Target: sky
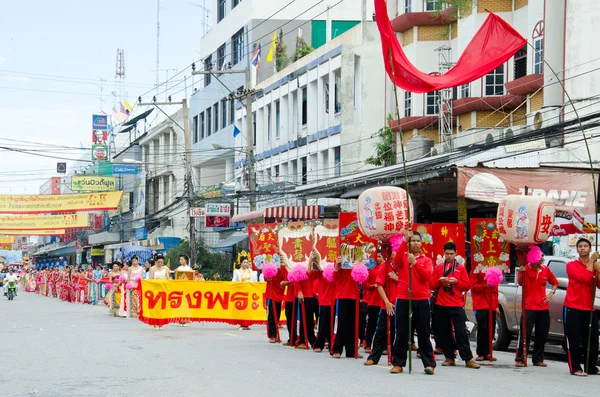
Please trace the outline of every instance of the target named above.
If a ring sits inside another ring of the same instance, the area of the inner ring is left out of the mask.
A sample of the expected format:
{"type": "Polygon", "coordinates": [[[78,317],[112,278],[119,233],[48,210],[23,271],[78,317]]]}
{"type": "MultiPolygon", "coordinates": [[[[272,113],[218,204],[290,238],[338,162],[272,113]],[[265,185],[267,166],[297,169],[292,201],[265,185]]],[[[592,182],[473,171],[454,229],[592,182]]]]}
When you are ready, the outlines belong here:
{"type": "MultiPolygon", "coordinates": [[[[157,0],[105,0],[101,2],[56,0],[0,0],[0,194],[38,194],[40,185],[56,174],[56,162],[91,157],[90,152],[79,149],[81,143],[88,149],[91,145],[91,116],[102,110],[110,114],[112,110],[117,48],[124,48],[126,72],[125,90],[132,106],[140,95],[148,93],[142,98],[150,102],[156,80],[156,40],[157,0]],[[5,148],[35,150],[37,154],[59,157],[60,159],[17,153],[5,148]]],[[[198,51],[203,29],[202,21],[206,16],[201,8],[193,4],[193,0],[162,0],[160,11],[160,69],[173,69],[159,72],[160,83],[180,71],[198,59],[198,51]]],[[[174,78],[173,84],[187,76],[188,96],[192,91],[192,75],[188,71],[174,78]]],[[[174,102],[184,97],[184,83],[171,90],[174,102]]],[[[203,0],[194,0],[198,4],[202,5],[203,0]]]]}

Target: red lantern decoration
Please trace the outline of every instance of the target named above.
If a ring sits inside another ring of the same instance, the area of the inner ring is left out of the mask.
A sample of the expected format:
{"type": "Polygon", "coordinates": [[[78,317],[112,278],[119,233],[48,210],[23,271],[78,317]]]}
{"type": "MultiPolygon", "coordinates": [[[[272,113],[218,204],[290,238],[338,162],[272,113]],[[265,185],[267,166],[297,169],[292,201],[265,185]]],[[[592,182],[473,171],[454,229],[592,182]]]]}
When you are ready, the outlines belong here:
{"type": "Polygon", "coordinates": [[[538,197],[517,195],[509,195],[504,197],[499,204],[497,214],[497,225],[500,235],[507,241],[517,245],[526,245],[543,243],[548,240],[554,223],[554,218],[555,208],[554,204],[538,197]]]}
{"type": "Polygon", "coordinates": [[[393,236],[409,228],[410,222],[413,218],[413,206],[407,193],[405,190],[397,187],[379,187],[366,190],[358,197],[358,211],[357,211],[359,226],[363,233],[369,237],[386,242],[393,236]],[[409,207],[411,213],[409,218],[409,207]]]}

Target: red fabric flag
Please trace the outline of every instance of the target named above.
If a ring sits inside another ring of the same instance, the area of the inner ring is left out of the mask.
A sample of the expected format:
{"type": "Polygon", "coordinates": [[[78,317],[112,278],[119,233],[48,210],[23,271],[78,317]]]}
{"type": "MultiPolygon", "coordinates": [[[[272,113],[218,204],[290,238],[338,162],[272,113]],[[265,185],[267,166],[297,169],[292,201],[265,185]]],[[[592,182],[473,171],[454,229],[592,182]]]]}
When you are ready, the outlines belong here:
{"type": "Polygon", "coordinates": [[[433,223],[433,234],[435,257],[436,259],[438,255],[444,256],[444,251],[443,247],[446,242],[454,242],[457,247],[457,254],[466,259],[466,241],[465,228],[463,224],[453,223],[433,223]]]}
{"type": "Polygon", "coordinates": [[[410,63],[403,51],[397,39],[389,18],[385,0],[375,0],[376,20],[380,32],[384,62],[387,73],[395,84],[404,90],[416,93],[424,93],[462,85],[473,81],[492,71],[504,63],[526,44],[526,40],[509,24],[494,13],[490,13],[486,20],[465,49],[454,67],[443,75],[432,75],[422,72],[410,63]],[[392,75],[392,60],[394,73],[392,75]],[[392,55],[390,60],[390,50],[392,55]]]}
{"type": "Polygon", "coordinates": [[[471,237],[471,253],[472,259],[471,263],[472,271],[479,274],[484,266],[495,266],[508,273],[510,269],[509,243],[502,238],[497,229],[496,218],[471,218],[469,233],[471,237]]]}

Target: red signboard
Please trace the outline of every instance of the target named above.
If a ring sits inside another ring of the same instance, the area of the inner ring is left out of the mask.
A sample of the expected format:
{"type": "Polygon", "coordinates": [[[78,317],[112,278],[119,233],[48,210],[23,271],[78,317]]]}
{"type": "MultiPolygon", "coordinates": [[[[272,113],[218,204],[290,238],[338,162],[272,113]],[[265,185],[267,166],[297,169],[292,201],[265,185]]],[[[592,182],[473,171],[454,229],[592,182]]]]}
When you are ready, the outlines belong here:
{"type": "Polygon", "coordinates": [[[416,223],[412,225],[412,230],[418,232],[421,236],[422,243],[421,250],[422,254],[435,260],[434,253],[434,244],[435,240],[433,234],[433,225],[429,224],[416,224],[416,223]]]}
{"type": "MultiPolygon", "coordinates": [[[[376,248],[378,245],[378,241],[370,238],[362,233],[358,225],[357,215],[356,212],[341,212],[339,215],[339,235],[340,255],[345,262],[344,267],[352,267],[355,262],[359,261],[363,258],[364,250],[367,244],[372,243],[376,248]]],[[[371,256],[375,261],[377,257],[376,249],[371,256]]]]}
{"type": "Polygon", "coordinates": [[[327,265],[335,263],[336,259],[339,255],[339,248],[338,243],[339,239],[338,220],[324,220],[322,225],[317,225],[314,230],[314,234],[315,248],[320,256],[320,266],[323,270],[327,265]]]}
{"type": "Polygon", "coordinates": [[[279,245],[278,244],[277,234],[278,224],[276,223],[272,223],[268,224],[256,224],[248,226],[248,229],[250,254],[254,270],[261,269],[265,263],[273,263],[278,266],[280,265],[279,245]]]}
{"type": "Polygon", "coordinates": [[[286,265],[290,268],[292,268],[297,264],[302,263],[308,265],[308,261],[313,247],[313,227],[303,222],[289,222],[286,226],[281,228],[278,232],[278,240],[281,253],[286,265]]]}
{"type": "Polygon", "coordinates": [[[509,272],[510,268],[509,243],[502,238],[498,232],[495,218],[471,218],[470,223],[471,249],[472,269],[476,272],[480,272],[482,267],[491,266],[496,266],[505,272],[509,272]]]}
{"type": "Polygon", "coordinates": [[[436,259],[438,255],[443,256],[444,252],[443,245],[448,242],[452,242],[456,244],[457,248],[457,254],[466,259],[466,239],[465,228],[463,224],[453,223],[433,223],[434,255],[436,259]]]}
{"type": "Polygon", "coordinates": [[[212,216],[206,215],[205,218],[205,226],[211,228],[215,228],[222,227],[226,228],[230,227],[230,217],[228,216],[212,216]]]}

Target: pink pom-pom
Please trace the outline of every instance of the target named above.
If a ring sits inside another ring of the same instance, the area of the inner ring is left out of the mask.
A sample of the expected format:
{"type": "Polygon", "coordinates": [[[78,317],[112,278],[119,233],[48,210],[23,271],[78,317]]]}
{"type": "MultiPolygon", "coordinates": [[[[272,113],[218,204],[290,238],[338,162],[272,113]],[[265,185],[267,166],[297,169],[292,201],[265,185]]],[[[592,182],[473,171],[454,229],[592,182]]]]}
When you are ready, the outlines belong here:
{"type": "Polygon", "coordinates": [[[391,245],[392,249],[393,252],[397,252],[399,249],[404,240],[404,236],[399,234],[400,235],[395,235],[390,238],[389,241],[391,245]]]}
{"type": "Polygon", "coordinates": [[[270,279],[276,276],[278,270],[275,264],[271,263],[266,263],[263,267],[262,272],[265,279],[270,279]]]}
{"type": "Polygon", "coordinates": [[[493,287],[497,286],[498,285],[502,282],[503,278],[503,274],[502,270],[497,267],[492,266],[488,268],[484,277],[484,279],[487,283],[489,285],[493,287]]]}
{"type": "Polygon", "coordinates": [[[133,288],[133,284],[129,282],[127,282],[125,286],[126,289],[128,290],[132,290],[133,288]]]}
{"type": "Polygon", "coordinates": [[[368,268],[363,264],[359,264],[354,266],[351,272],[352,279],[357,282],[361,283],[367,280],[368,276],[368,268]]]}
{"type": "Polygon", "coordinates": [[[297,264],[290,272],[288,276],[288,278],[292,278],[293,282],[297,283],[302,282],[308,279],[308,277],[307,270],[304,264],[297,264]]]}
{"type": "Polygon", "coordinates": [[[74,290],[78,290],[76,291],[80,290],[81,286],[80,288],[80,285],[75,285],[74,288],[74,290]]]}
{"type": "Polygon", "coordinates": [[[323,277],[329,282],[333,282],[334,280],[334,274],[335,270],[334,265],[332,265],[330,264],[325,267],[323,271],[323,277]]]}
{"type": "Polygon", "coordinates": [[[106,290],[110,290],[112,286],[112,284],[110,283],[105,283],[104,285],[106,289],[106,290]]]}
{"type": "Polygon", "coordinates": [[[118,277],[120,278],[118,279],[119,283],[125,283],[127,280],[126,276],[122,275],[118,277]]]}
{"type": "Polygon", "coordinates": [[[531,245],[527,254],[526,255],[526,259],[529,264],[534,264],[539,263],[542,258],[543,254],[542,250],[537,246],[535,245],[531,245]]]}

